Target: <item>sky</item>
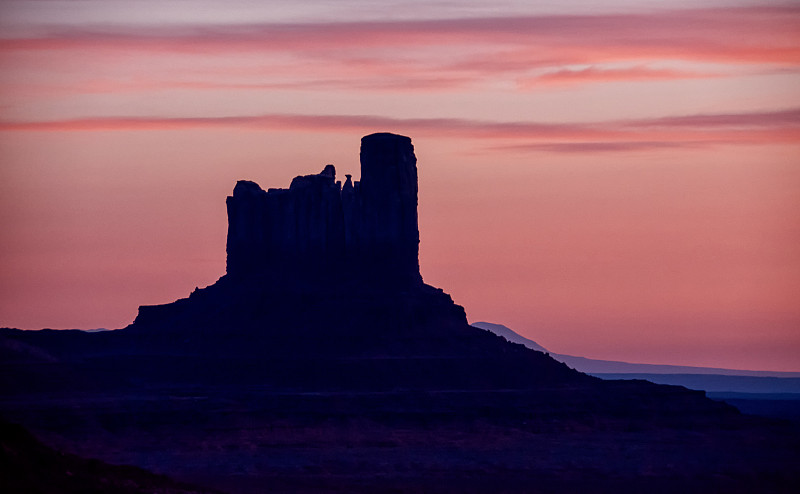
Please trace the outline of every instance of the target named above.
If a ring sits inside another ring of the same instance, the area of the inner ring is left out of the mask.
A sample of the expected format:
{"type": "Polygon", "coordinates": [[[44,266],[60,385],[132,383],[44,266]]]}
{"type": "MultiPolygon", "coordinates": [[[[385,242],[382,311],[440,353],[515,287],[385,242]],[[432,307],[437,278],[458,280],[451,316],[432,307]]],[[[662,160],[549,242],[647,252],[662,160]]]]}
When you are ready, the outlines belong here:
{"type": "Polygon", "coordinates": [[[420,265],[425,282],[444,289],[466,310],[469,320],[501,323],[557,353],[622,361],[800,372],[800,53],[800,2],[610,0],[563,2],[492,1],[128,0],[0,0],[0,326],[24,328],[121,328],[133,322],[139,305],[168,303],[218,279],[225,272],[226,198],[240,178],[268,187],[286,187],[295,175],[320,172],[326,163],[359,177],[358,148],[361,136],[382,130],[412,137],[419,166],[420,265]]]}

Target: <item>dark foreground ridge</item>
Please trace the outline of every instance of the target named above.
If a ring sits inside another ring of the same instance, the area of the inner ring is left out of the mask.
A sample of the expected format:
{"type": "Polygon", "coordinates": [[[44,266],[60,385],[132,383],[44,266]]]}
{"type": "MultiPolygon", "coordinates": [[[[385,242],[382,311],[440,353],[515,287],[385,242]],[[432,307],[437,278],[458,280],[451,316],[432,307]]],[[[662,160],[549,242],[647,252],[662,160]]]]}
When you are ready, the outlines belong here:
{"type": "Polygon", "coordinates": [[[544,354],[468,325],[464,311],[443,291],[423,283],[418,265],[417,168],[411,139],[391,134],[374,134],[361,139],[361,181],[337,181],[334,167],[328,164],[320,174],[295,177],[288,189],[263,189],[251,181],[238,181],[228,202],[227,273],[215,283],[170,304],[141,307],[135,322],[125,329],[103,332],[1,330],[0,340],[0,413],[63,449],[115,463],[127,463],[234,492],[371,492],[392,489],[401,492],[708,492],[792,492],[800,480],[792,467],[799,458],[795,429],[741,416],[733,407],[707,399],[703,392],[639,381],[603,381],[578,372],[544,354]]]}

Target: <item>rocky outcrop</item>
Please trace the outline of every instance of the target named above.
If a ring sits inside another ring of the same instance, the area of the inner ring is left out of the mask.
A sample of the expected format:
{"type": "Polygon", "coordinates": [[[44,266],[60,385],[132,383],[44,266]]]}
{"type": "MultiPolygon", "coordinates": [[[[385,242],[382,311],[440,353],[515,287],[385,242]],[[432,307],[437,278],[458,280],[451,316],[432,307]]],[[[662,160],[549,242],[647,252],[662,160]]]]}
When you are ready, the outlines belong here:
{"type": "Polygon", "coordinates": [[[288,189],[271,189],[265,191],[252,181],[239,181],[227,201],[229,224],[227,243],[227,274],[234,279],[264,275],[285,276],[332,274],[355,278],[371,284],[411,286],[421,284],[418,261],[417,180],[416,160],[411,140],[407,137],[386,133],[379,133],[363,137],[361,144],[362,181],[354,181],[348,174],[344,185],[337,181],[334,165],[327,165],[319,175],[296,176],[288,189]]]}

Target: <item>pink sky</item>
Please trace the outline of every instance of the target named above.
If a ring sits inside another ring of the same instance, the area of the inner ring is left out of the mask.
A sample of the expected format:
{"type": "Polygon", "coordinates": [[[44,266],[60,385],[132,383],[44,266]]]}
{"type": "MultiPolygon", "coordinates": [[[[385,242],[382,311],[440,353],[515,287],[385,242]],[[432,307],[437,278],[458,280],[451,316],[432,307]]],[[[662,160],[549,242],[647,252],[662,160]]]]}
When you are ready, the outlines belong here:
{"type": "Polygon", "coordinates": [[[420,166],[421,269],[425,281],[448,291],[471,319],[502,323],[558,353],[628,361],[774,370],[800,371],[800,83],[800,7],[789,2],[661,2],[647,0],[584,2],[465,1],[454,4],[430,2],[375,2],[113,1],[2,2],[0,15],[0,326],[28,328],[121,328],[133,321],[138,305],[170,302],[214,281],[225,272],[225,200],[237,179],[253,179],[264,187],[286,187],[294,175],[318,172],[327,162],[357,177],[359,137],[379,130],[412,136],[420,166]]]}

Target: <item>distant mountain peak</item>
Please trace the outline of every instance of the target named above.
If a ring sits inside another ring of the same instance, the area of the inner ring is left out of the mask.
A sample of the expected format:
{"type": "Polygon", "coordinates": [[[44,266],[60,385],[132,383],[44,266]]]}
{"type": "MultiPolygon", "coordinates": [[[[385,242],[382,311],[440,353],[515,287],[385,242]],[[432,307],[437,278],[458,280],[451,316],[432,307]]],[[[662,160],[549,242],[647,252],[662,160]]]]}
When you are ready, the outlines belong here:
{"type": "Polygon", "coordinates": [[[475,322],[470,324],[475,327],[489,331],[497,335],[502,337],[511,342],[521,344],[531,349],[545,353],[549,353],[549,351],[534,341],[520,335],[504,325],[486,322],[475,322]]]}
{"type": "Polygon", "coordinates": [[[747,370],[661,364],[634,363],[618,361],[604,360],[554,353],[550,352],[532,340],[522,336],[506,326],[499,324],[484,322],[474,322],[472,326],[489,331],[512,342],[521,344],[531,349],[547,353],[556,360],[561,362],[578,371],[592,375],[604,376],[609,375],[624,375],[628,374],[633,376],[678,374],[687,375],[713,375],[763,377],[800,378],[800,372],[787,372],[747,370]]]}

